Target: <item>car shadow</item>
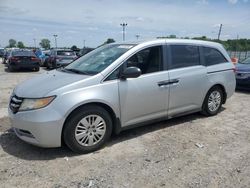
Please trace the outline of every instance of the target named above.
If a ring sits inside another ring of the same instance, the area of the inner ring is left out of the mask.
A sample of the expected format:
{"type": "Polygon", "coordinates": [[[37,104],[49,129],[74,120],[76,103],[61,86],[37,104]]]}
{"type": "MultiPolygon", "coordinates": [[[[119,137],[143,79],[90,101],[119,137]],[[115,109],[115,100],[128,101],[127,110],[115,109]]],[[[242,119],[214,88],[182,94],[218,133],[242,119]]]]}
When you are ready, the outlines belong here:
{"type": "MultiPolygon", "coordinates": [[[[57,158],[70,157],[80,155],[75,153],[70,150],[65,146],[58,148],[42,148],[30,145],[31,144],[26,143],[18,138],[15,134],[12,129],[10,129],[4,133],[0,135],[0,144],[5,152],[11,155],[21,159],[28,160],[51,160],[57,158]]],[[[113,135],[106,145],[103,147],[111,147],[116,144],[124,141],[138,137],[145,134],[170,127],[175,126],[181,125],[183,123],[187,122],[191,122],[197,119],[204,119],[208,118],[198,113],[193,114],[175,118],[168,120],[155,123],[144,126],[131,129],[122,132],[118,135],[113,135]]],[[[222,107],[221,111],[224,111],[226,108],[222,107]]],[[[99,151],[97,151],[92,154],[99,153],[99,151]]]]}

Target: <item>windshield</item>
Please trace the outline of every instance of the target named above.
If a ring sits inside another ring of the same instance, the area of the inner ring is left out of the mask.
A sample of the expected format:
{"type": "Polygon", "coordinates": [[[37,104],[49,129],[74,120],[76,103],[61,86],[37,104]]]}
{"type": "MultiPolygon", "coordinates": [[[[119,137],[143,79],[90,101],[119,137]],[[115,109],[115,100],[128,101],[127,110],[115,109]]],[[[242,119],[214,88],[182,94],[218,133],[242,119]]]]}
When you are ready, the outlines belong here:
{"type": "Polygon", "coordinates": [[[250,64],[250,57],[246,59],[243,61],[238,63],[245,64],[250,64]]]}
{"type": "Polygon", "coordinates": [[[93,75],[98,73],[102,71],[106,68],[111,64],[123,54],[133,47],[135,45],[124,45],[115,44],[111,45],[106,45],[97,49],[78,59],[66,67],[65,66],[65,70],[73,70],[84,73],[93,75]]]}
{"type": "Polygon", "coordinates": [[[71,51],[57,51],[57,55],[62,56],[75,56],[75,52],[71,51]]]}

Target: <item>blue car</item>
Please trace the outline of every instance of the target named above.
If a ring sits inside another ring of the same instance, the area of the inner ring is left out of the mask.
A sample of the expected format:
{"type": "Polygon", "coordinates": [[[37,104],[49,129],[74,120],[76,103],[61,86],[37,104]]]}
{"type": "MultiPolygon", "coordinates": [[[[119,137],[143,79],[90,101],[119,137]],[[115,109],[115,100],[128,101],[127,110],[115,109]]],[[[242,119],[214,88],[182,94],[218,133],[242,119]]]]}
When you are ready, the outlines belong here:
{"type": "Polygon", "coordinates": [[[245,89],[250,90],[250,57],[248,58],[243,61],[236,64],[236,88],[239,89],[245,89]]]}

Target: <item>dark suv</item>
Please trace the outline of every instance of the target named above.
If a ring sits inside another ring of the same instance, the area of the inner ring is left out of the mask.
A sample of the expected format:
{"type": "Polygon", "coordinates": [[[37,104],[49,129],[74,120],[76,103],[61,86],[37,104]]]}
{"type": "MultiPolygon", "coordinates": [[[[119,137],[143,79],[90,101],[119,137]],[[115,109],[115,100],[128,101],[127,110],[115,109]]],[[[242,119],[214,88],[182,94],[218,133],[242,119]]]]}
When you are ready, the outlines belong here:
{"type": "Polygon", "coordinates": [[[47,60],[47,68],[49,69],[53,69],[59,67],[66,66],[71,63],[71,62],[77,58],[76,54],[75,52],[71,50],[59,49],[52,49],[50,55],[50,56],[47,60]]]}

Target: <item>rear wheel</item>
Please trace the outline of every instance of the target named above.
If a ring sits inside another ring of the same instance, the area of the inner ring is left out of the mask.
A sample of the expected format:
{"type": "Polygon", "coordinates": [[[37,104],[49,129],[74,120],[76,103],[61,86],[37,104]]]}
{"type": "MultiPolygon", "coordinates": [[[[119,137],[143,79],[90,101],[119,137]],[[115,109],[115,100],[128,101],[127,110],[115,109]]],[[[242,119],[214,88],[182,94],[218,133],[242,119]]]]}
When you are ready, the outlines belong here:
{"type": "Polygon", "coordinates": [[[40,67],[36,67],[35,70],[37,73],[40,69],[40,67]]]}
{"type": "Polygon", "coordinates": [[[102,147],[109,138],[111,134],[112,130],[112,122],[111,118],[109,114],[106,110],[99,106],[95,105],[88,105],[73,113],[70,118],[66,121],[65,126],[63,132],[63,137],[64,141],[69,148],[73,151],[79,153],[87,153],[92,152],[102,147]]]}
{"type": "Polygon", "coordinates": [[[205,99],[203,104],[202,111],[203,114],[208,116],[212,116],[217,114],[221,108],[223,100],[223,93],[221,88],[217,86],[216,86],[212,88],[208,91],[208,92],[205,99]]]}
{"type": "Polygon", "coordinates": [[[9,72],[14,72],[15,70],[12,66],[8,65],[8,68],[9,72]]]}

